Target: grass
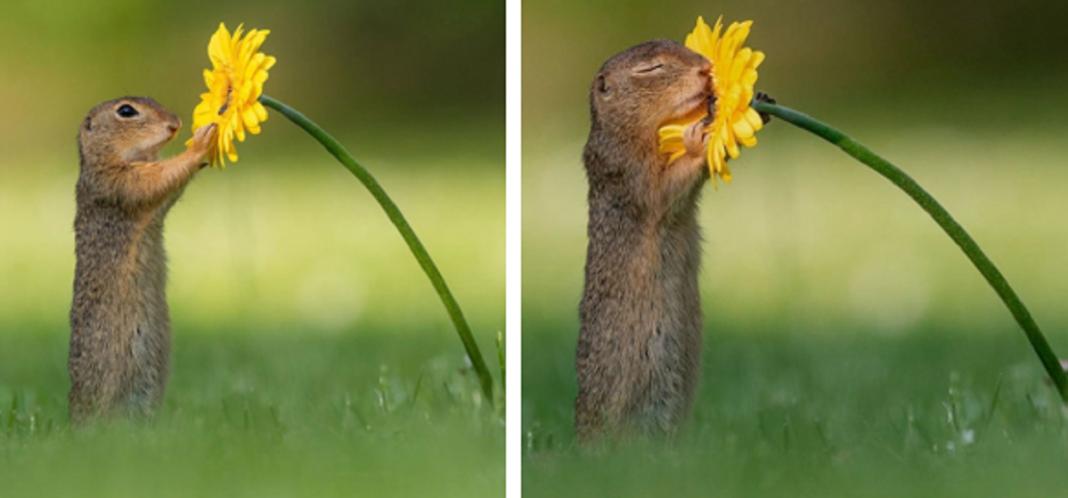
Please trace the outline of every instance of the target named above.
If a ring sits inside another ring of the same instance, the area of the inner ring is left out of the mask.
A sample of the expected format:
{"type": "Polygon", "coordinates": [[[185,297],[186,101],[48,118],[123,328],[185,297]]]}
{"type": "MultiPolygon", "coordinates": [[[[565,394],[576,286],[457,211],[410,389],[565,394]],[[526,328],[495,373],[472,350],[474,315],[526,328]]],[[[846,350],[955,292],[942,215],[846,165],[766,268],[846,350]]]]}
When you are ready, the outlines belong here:
{"type": "Polygon", "coordinates": [[[344,496],[368,494],[392,496],[485,496],[499,494],[504,482],[501,414],[484,405],[476,380],[465,368],[462,355],[451,336],[432,340],[349,334],[339,336],[260,334],[239,336],[204,330],[178,338],[174,354],[173,375],[164,409],[155,422],[73,431],[66,424],[65,336],[45,330],[0,339],[0,480],[7,496],[62,496],[89,491],[92,496],[344,496]]]}
{"type": "MultiPolygon", "coordinates": [[[[66,421],[68,313],[73,271],[74,157],[21,169],[1,163],[0,212],[18,214],[0,217],[0,455],[0,494],[7,496],[465,496],[500,496],[504,483],[503,411],[486,403],[440,302],[396,231],[360,185],[318,149],[265,159],[249,144],[240,164],[199,174],[168,219],[167,238],[171,272],[169,289],[174,335],[172,374],[164,407],[154,422],[73,431],[66,421]]],[[[503,330],[504,259],[503,176],[498,150],[478,149],[461,160],[405,155],[363,158],[399,205],[435,259],[460,302],[485,355],[493,357],[497,332],[503,330]]]]}
{"type": "Polygon", "coordinates": [[[704,360],[704,374],[692,420],[672,444],[630,442],[599,453],[588,454],[572,446],[573,341],[549,335],[525,342],[524,349],[524,370],[524,496],[1043,496],[1068,484],[1062,468],[1068,464],[1068,426],[1058,398],[1021,338],[1008,333],[957,334],[934,328],[903,338],[872,337],[859,331],[839,331],[834,337],[772,332],[754,335],[708,332],[704,360]],[[562,360],[540,365],[535,358],[557,354],[562,360]]]}

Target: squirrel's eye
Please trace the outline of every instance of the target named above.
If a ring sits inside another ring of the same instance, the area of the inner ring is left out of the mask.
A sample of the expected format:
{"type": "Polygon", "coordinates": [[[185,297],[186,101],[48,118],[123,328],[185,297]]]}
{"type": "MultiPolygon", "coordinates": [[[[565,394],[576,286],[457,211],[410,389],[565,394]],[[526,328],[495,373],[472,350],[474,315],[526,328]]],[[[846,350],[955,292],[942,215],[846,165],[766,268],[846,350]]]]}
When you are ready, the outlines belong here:
{"type": "Polygon", "coordinates": [[[650,73],[663,68],[664,64],[660,62],[660,64],[651,65],[647,66],[643,66],[636,69],[635,72],[639,74],[645,74],[650,73]]]}
{"type": "Polygon", "coordinates": [[[599,75],[597,79],[597,86],[598,90],[602,93],[609,93],[609,88],[606,81],[604,75],[599,75]]]}
{"type": "Polygon", "coordinates": [[[125,118],[131,118],[139,115],[139,112],[133,107],[127,104],[125,104],[118,108],[116,112],[120,117],[125,118]]]}

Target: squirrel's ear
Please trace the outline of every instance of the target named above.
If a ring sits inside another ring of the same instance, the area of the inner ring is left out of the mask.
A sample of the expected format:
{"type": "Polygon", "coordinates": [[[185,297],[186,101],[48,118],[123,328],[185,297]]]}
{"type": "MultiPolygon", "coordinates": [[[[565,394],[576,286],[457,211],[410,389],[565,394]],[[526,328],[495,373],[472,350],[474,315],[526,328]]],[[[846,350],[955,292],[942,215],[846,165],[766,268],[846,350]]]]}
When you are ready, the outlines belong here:
{"type": "Polygon", "coordinates": [[[610,90],[607,84],[604,74],[599,74],[597,78],[597,87],[598,91],[602,94],[608,94],[610,90]]]}
{"type": "Polygon", "coordinates": [[[87,116],[84,121],[83,125],[85,130],[92,130],[92,118],[87,116]]]}

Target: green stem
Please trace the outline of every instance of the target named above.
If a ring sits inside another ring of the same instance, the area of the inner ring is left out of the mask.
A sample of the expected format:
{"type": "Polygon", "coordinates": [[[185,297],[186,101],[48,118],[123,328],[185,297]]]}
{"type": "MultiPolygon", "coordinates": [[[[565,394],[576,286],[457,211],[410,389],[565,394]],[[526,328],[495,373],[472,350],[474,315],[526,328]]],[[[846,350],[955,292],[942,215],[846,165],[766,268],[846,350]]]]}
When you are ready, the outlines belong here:
{"type": "Polygon", "coordinates": [[[788,108],[765,102],[753,101],[752,108],[761,113],[772,115],[810,132],[838,146],[845,152],[880,174],[901,189],[923,208],[962,250],[992,287],[1021,327],[1064,402],[1068,405],[1068,378],[1058,359],[1027,308],[995,265],[983,252],[978,245],[964,229],[939,203],[907,174],[889,162],[841,132],[805,114],[788,108]]]}
{"type": "Polygon", "coordinates": [[[318,141],[356,177],[370,192],[400,233],[434,287],[459,335],[467,354],[479,378],[482,391],[491,406],[494,399],[493,380],[459,305],[448,288],[447,284],[425,248],[399,209],[369,171],[355,161],[340,143],[323,129],[299,112],[284,104],[266,95],[262,95],[259,102],[278,111],[307,132],[318,141]]]}

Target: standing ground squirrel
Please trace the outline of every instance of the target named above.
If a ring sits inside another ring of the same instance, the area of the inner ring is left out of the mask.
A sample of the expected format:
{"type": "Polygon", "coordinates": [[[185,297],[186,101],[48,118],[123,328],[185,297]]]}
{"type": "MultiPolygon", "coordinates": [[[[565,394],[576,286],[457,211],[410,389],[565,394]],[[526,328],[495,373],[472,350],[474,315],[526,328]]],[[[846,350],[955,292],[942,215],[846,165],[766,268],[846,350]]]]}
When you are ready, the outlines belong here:
{"type": "Polygon", "coordinates": [[[638,45],[607,60],[590,88],[591,129],[583,154],[589,189],[588,245],[576,362],[579,392],[575,404],[576,437],[588,443],[606,432],[673,433],[689,412],[699,376],[702,342],[702,319],[698,282],[701,237],[696,215],[698,199],[709,174],[704,153],[708,139],[703,130],[705,122],[695,118],[706,113],[710,102],[709,60],[673,41],[657,40],[638,45]],[[686,154],[668,165],[668,156],[658,152],[658,129],[667,122],[697,121],[685,133],[686,154]]]}
{"type": "Polygon", "coordinates": [[[162,401],[169,371],[170,321],[165,291],[166,261],[162,235],[165,216],[195,172],[201,168],[215,135],[215,124],[197,129],[193,143],[183,154],[161,161],[157,156],[160,149],[176,136],[182,121],[151,98],[127,97],[102,103],[91,110],[82,123],[79,135],[80,171],[76,189],[76,265],[72,308],[70,315],[71,337],[68,367],[72,385],[69,397],[70,419],[77,424],[98,416],[121,415],[151,415],[162,401]]]}

